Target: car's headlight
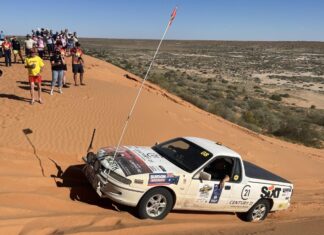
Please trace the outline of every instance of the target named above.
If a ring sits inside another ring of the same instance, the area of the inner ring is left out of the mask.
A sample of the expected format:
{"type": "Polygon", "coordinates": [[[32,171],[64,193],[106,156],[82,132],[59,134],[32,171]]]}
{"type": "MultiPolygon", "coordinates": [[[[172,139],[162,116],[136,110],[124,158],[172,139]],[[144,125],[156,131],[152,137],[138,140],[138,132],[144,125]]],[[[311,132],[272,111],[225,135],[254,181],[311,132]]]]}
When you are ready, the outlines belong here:
{"type": "Polygon", "coordinates": [[[132,182],[131,180],[116,173],[112,171],[110,171],[109,175],[116,180],[122,183],[127,184],[128,184],[128,185],[132,183],[132,182]]]}
{"type": "Polygon", "coordinates": [[[99,158],[99,159],[105,156],[106,153],[105,150],[101,149],[99,149],[97,153],[97,158],[99,158]]]}

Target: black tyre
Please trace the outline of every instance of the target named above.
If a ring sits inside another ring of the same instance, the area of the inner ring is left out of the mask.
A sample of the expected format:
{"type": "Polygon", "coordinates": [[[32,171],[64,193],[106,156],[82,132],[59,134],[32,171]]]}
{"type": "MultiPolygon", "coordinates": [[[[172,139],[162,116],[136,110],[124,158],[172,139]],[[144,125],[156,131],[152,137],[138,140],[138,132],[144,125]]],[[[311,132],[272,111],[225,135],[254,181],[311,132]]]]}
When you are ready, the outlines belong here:
{"type": "Polygon", "coordinates": [[[95,154],[92,152],[88,152],[86,158],[86,159],[88,163],[93,165],[96,160],[97,159],[96,154],[95,154]]]}
{"type": "Polygon", "coordinates": [[[163,188],[154,188],[146,193],[142,198],[139,203],[137,208],[138,212],[138,217],[142,219],[148,219],[146,218],[152,219],[159,220],[164,218],[171,210],[172,209],[174,200],[172,195],[167,189],[163,188]]]}
{"type": "Polygon", "coordinates": [[[244,213],[240,213],[239,216],[242,220],[249,222],[258,222],[264,220],[267,216],[270,210],[270,203],[268,200],[264,199],[260,199],[259,201],[252,206],[248,212],[244,213]]]}

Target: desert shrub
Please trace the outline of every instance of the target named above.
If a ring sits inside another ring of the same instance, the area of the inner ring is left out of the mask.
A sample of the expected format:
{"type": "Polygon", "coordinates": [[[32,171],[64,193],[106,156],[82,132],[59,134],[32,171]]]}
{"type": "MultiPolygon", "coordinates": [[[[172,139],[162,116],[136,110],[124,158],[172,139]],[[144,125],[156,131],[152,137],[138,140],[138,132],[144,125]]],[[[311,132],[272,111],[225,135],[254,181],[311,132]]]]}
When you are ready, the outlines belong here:
{"type": "Polygon", "coordinates": [[[249,111],[247,111],[242,114],[242,118],[245,122],[253,124],[257,124],[257,122],[254,116],[253,112],[249,111]]]}
{"type": "Polygon", "coordinates": [[[220,103],[215,103],[209,106],[208,111],[215,114],[220,116],[226,119],[231,121],[236,122],[236,117],[235,112],[234,112],[229,108],[222,102],[218,102],[220,103]]]}
{"type": "Polygon", "coordinates": [[[308,118],[306,120],[311,123],[324,127],[324,111],[322,110],[316,110],[312,109],[314,110],[310,110],[310,112],[308,112],[306,117],[308,118]]]}
{"type": "Polygon", "coordinates": [[[280,128],[280,121],[281,123],[280,117],[273,112],[265,106],[254,110],[253,111],[253,116],[255,120],[257,125],[261,128],[264,133],[269,133],[269,134],[276,131],[280,128]]]}
{"type": "Polygon", "coordinates": [[[281,96],[277,94],[274,94],[270,96],[270,98],[271,100],[280,101],[282,100],[282,97],[281,96]]]}
{"type": "Polygon", "coordinates": [[[319,132],[315,130],[313,126],[294,117],[289,117],[282,121],[279,129],[273,132],[274,135],[287,138],[299,142],[303,143],[308,146],[322,147],[321,146],[321,138],[319,132]]]}
{"type": "Polygon", "coordinates": [[[207,108],[207,103],[203,100],[202,99],[187,92],[183,91],[178,95],[181,97],[181,98],[185,100],[202,109],[206,110],[207,108]]]}
{"type": "Polygon", "coordinates": [[[254,82],[259,83],[261,82],[261,79],[259,77],[255,77],[254,80],[254,82]]]}
{"type": "Polygon", "coordinates": [[[263,101],[256,99],[250,99],[249,101],[248,99],[248,103],[247,101],[249,109],[251,110],[263,107],[264,105],[263,101]]]}
{"type": "Polygon", "coordinates": [[[287,93],[283,94],[280,94],[280,96],[286,98],[290,97],[291,96],[287,93]]]}

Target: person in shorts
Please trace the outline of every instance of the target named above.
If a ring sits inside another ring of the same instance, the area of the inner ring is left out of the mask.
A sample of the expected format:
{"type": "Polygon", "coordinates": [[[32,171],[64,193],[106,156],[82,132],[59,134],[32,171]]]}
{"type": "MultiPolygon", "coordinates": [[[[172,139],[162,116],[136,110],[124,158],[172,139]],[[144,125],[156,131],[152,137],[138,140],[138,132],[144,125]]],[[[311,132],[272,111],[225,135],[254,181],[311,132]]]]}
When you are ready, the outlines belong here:
{"type": "Polygon", "coordinates": [[[23,64],[24,63],[24,59],[23,58],[21,49],[21,45],[19,41],[14,35],[11,41],[13,50],[14,59],[14,63],[17,63],[17,56],[18,54],[21,60],[23,64]]]}
{"type": "Polygon", "coordinates": [[[82,57],[83,53],[83,52],[80,48],[80,43],[78,42],[76,42],[75,47],[71,50],[72,62],[72,71],[74,75],[74,78],[75,86],[78,86],[77,79],[77,75],[80,74],[80,83],[83,87],[85,84],[83,81],[84,67],[83,69],[84,61],[82,57]]]}
{"type": "Polygon", "coordinates": [[[35,82],[37,84],[38,90],[38,102],[43,105],[43,101],[41,97],[41,92],[42,88],[41,84],[42,80],[41,74],[44,63],[42,59],[38,56],[36,54],[36,48],[35,50],[34,48],[30,50],[30,54],[28,56],[25,60],[25,66],[28,70],[31,98],[31,104],[34,104],[35,100],[34,95],[35,82]]]}

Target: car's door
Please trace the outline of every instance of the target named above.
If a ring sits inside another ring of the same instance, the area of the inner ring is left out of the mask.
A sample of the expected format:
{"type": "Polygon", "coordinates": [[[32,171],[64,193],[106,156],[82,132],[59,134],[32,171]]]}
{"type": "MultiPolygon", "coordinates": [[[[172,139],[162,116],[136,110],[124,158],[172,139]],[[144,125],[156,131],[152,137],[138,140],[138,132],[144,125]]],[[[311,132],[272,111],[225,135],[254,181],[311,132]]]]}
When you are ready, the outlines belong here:
{"type": "Polygon", "coordinates": [[[193,178],[188,188],[184,201],[183,208],[192,209],[197,210],[198,209],[218,211],[222,211],[227,203],[230,197],[230,188],[226,185],[223,189],[219,187],[220,182],[211,180],[201,180],[197,177],[198,178],[193,178]]]}
{"type": "Polygon", "coordinates": [[[198,209],[216,211],[227,211],[229,207],[231,200],[233,196],[233,192],[237,193],[239,191],[241,178],[241,172],[235,170],[236,162],[240,160],[236,158],[229,158],[232,162],[230,177],[230,181],[225,183],[223,188],[220,187],[220,179],[214,178],[213,177],[209,180],[203,180],[199,177],[201,171],[209,173],[210,169],[209,170],[208,165],[193,177],[186,193],[183,208],[194,209],[198,209]]]}

